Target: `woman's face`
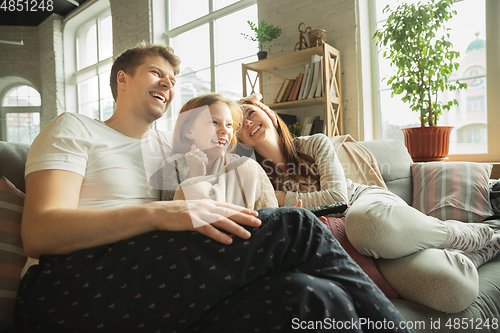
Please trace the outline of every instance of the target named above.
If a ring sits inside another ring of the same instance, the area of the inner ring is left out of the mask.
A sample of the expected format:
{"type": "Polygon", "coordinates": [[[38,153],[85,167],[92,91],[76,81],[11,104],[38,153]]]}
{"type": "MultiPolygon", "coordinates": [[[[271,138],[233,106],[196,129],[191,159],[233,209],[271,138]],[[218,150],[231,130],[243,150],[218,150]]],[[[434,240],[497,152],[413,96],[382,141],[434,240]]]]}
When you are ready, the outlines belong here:
{"type": "Polygon", "coordinates": [[[228,106],[222,102],[217,102],[209,106],[209,110],[203,110],[193,123],[190,130],[186,135],[189,139],[192,139],[197,148],[203,151],[208,155],[215,158],[224,156],[226,150],[233,136],[233,121],[231,112],[228,106]]]}
{"type": "Polygon", "coordinates": [[[273,137],[277,136],[277,132],[271,120],[267,114],[257,106],[249,104],[244,104],[243,107],[244,111],[243,118],[243,123],[238,135],[238,139],[245,144],[254,147],[263,142],[273,137]]]}

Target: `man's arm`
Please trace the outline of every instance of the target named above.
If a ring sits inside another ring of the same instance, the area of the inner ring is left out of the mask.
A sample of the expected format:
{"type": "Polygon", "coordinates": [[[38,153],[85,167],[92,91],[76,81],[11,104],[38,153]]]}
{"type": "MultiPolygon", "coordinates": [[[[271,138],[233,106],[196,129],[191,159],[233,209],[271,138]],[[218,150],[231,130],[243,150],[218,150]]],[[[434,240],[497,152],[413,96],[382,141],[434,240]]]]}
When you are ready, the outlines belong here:
{"type": "Polygon", "coordinates": [[[252,226],[260,226],[256,212],[231,205],[204,199],[188,207],[186,201],[156,202],[113,209],[77,209],[83,176],[73,172],[60,170],[44,170],[31,173],[26,178],[26,196],[23,214],[22,229],[23,245],[27,255],[36,258],[42,255],[55,254],[67,254],[77,250],[112,243],[154,230],[182,231],[195,230],[223,243],[230,244],[233,240],[219,228],[246,239],[251,236],[240,224],[252,226]],[[195,229],[193,225],[199,225],[206,221],[217,221],[195,229]]]}

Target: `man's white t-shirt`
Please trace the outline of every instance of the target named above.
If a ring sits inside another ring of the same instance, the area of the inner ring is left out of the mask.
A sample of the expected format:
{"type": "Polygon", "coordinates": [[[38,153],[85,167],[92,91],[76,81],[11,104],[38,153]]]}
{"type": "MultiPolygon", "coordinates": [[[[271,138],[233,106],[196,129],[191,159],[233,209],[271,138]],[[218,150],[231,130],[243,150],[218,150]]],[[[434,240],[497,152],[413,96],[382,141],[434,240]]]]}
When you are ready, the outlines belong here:
{"type": "MultiPolygon", "coordinates": [[[[114,208],[150,202],[159,200],[159,186],[150,185],[150,178],[158,169],[163,159],[171,155],[171,146],[170,142],[163,133],[151,130],[141,139],[130,138],[112,129],[100,121],[92,119],[82,115],[71,113],[63,113],[57,117],[46,126],[35,139],[28,153],[25,172],[25,176],[35,171],[54,169],[64,170],[78,173],[84,177],[81,188],[78,208],[90,208],[95,209],[114,208]]],[[[39,264],[37,259],[28,258],[21,276],[33,265],[39,264]]]]}
{"type": "Polygon", "coordinates": [[[110,128],[102,122],[82,115],[71,113],[63,113],[57,117],[44,128],[32,144],[28,154],[25,175],[41,170],[56,169],[65,170],[77,173],[84,177],[80,194],[79,208],[113,208],[145,203],[159,200],[159,191],[149,184],[149,178],[158,168],[163,159],[171,155],[171,144],[163,133],[151,130],[141,139],[130,138],[110,128]]]}

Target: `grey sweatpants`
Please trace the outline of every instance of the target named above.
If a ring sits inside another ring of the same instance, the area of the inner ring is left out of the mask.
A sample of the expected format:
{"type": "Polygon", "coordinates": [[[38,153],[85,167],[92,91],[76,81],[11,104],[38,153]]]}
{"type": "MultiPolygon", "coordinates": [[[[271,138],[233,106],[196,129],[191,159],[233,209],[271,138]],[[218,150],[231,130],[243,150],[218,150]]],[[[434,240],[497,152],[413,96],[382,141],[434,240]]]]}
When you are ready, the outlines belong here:
{"type": "Polygon", "coordinates": [[[427,216],[410,206],[398,196],[383,188],[362,186],[362,184],[351,197],[349,210],[346,217],[346,235],[355,248],[362,254],[376,258],[376,263],[382,275],[387,281],[404,299],[448,313],[459,312],[467,307],[478,297],[478,277],[477,270],[472,261],[458,251],[440,249],[449,239],[450,235],[448,229],[442,221],[433,217],[427,216]]]}

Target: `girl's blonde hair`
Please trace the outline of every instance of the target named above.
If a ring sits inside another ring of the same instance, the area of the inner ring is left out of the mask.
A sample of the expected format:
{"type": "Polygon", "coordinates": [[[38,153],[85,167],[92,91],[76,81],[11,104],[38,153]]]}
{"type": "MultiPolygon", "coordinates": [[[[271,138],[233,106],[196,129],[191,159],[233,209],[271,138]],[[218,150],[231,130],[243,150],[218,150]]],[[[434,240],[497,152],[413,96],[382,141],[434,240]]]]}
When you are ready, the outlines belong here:
{"type": "Polygon", "coordinates": [[[184,104],[180,111],[174,128],[173,137],[173,153],[186,153],[190,151],[193,143],[192,140],[188,139],[185,134],[187,133],[195,120],[201,113],[203,109],[202,107],[207,106],[209,107],[216,102],[221,102],[227,105],[230,110],[233,122],[233,136],[227,148],[226,152],[231,152],[237,147],[237,131],[240,124],[241,116],[241,106],[233,101],[225,98],[218,94],[212,93],[194,97],[184,104]]]}

